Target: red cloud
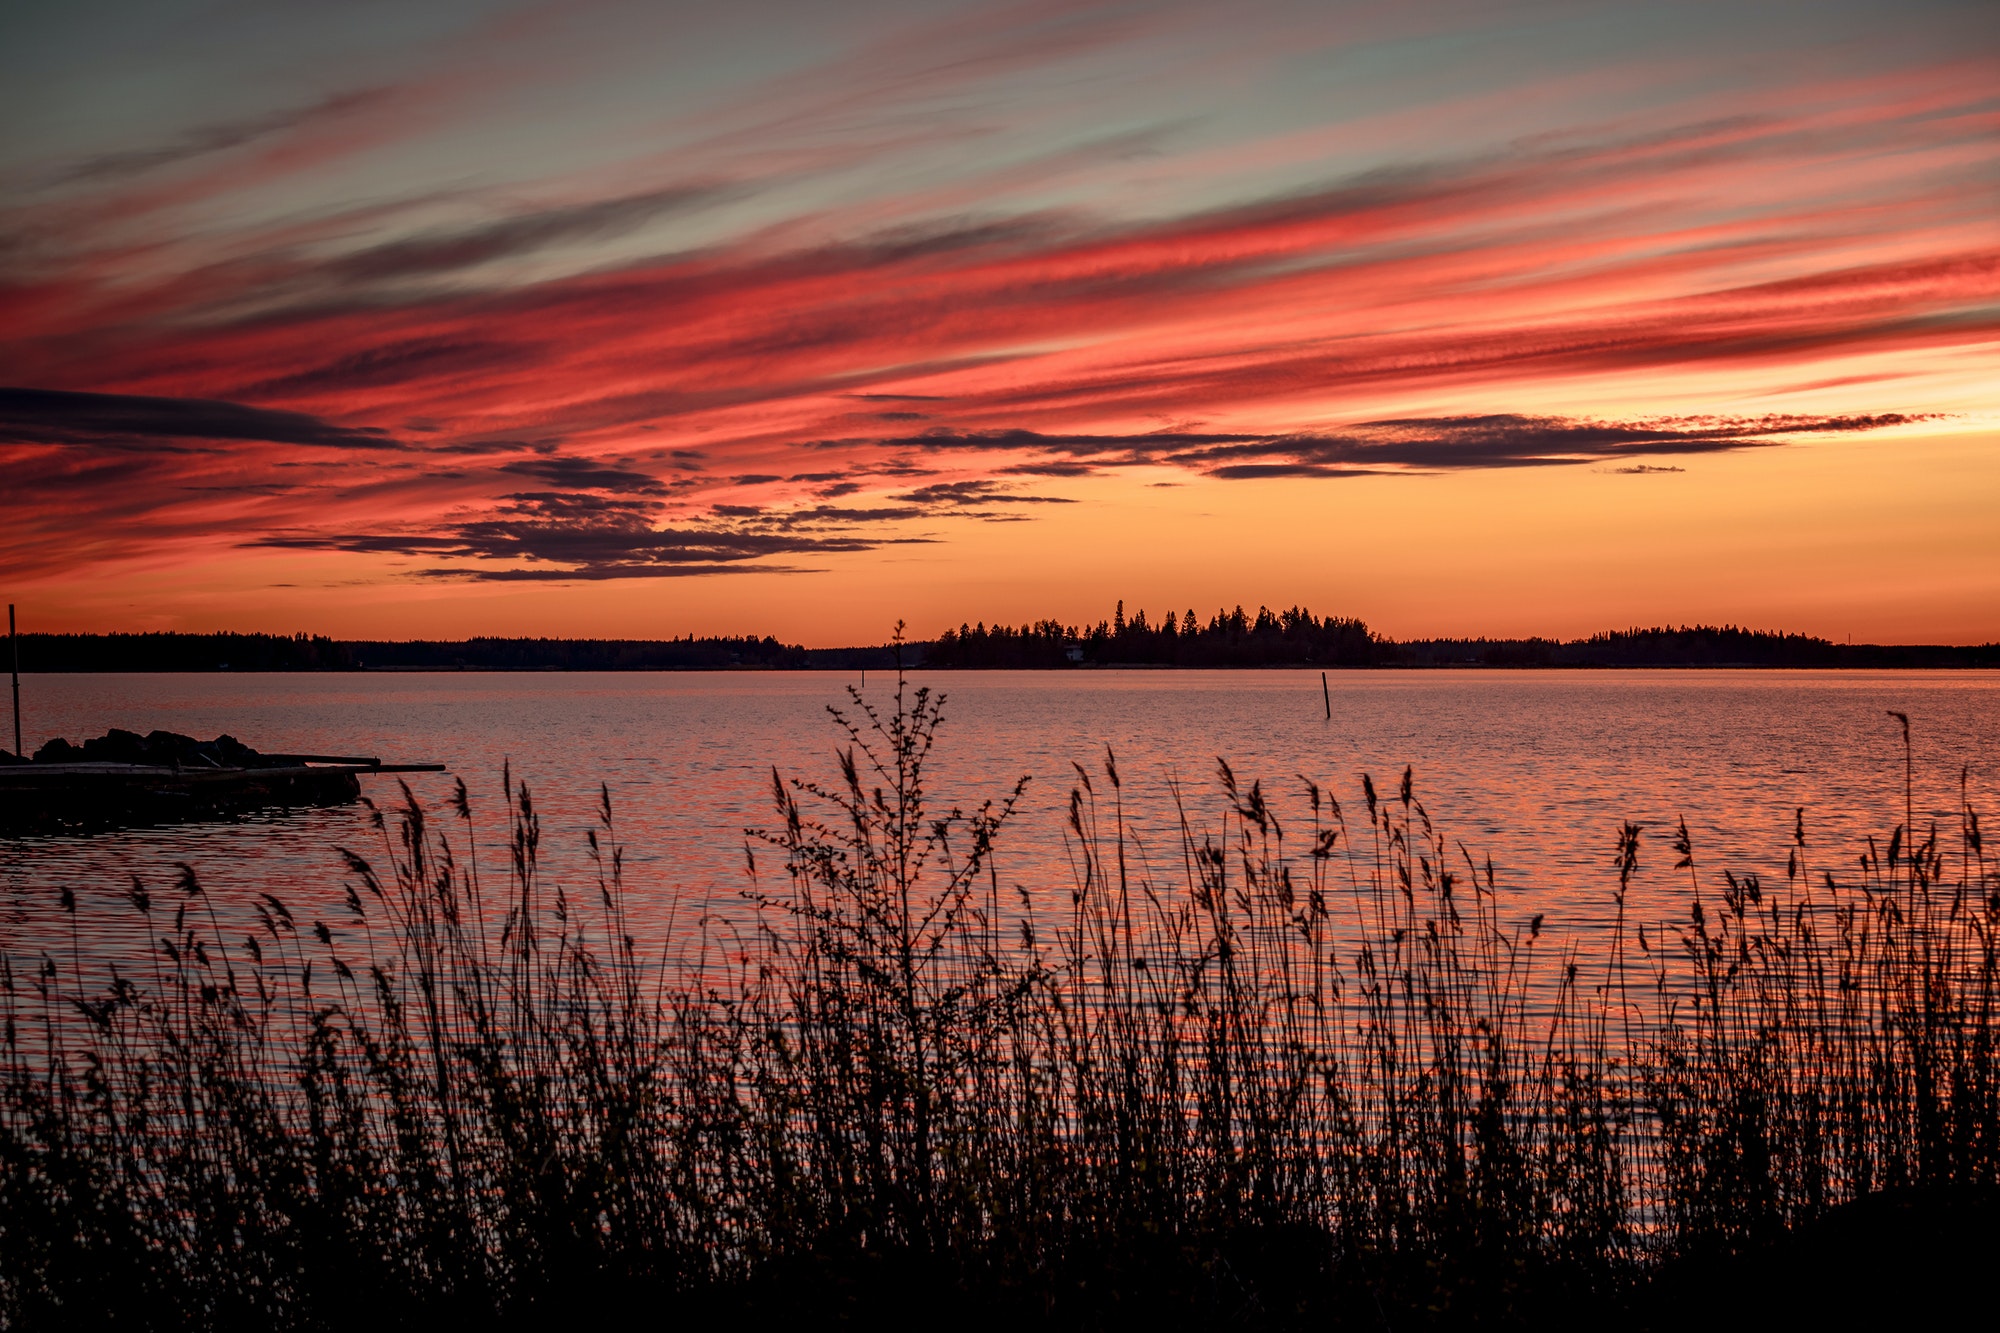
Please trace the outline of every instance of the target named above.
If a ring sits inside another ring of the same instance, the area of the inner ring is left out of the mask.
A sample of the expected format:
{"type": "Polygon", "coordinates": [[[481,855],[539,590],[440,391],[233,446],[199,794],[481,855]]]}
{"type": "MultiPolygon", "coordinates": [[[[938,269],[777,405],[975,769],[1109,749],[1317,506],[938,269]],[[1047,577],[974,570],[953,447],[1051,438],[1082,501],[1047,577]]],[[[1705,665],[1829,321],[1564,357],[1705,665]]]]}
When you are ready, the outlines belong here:
{"type": "MultiPolygon", "coordinates": [[[[1136,441],[1162,421],[1230,422],[1208,446],[1128,447],[1092,456],[1092,466],[1163,462],[1224,475],[1341,472],[1355,462],[1323,451],[1235,458],[1243,443],[1338,435],[1338,425],[1404,414],[1410,401],[1483,396],[1495,421],[1589,377],[1644,375],[1686,393],[1721,369],[1795,384],[1835,357],[1911,355],[1977,347],[2000,335],[2000,263],[1987,180],[2000,116],[1965,70],[1937,71],[1795,101],[1826,109],[1713,116],[1677,129],[1528,144],[1496,156],[1373,173],[1255,202],[1137,223],[1048,208],[978,221],[918,218],[853,237],[783,242],[838,223],[811,218],[705,249],[524,282],[506,264],[754,192],[755,182],[691,181],[543,205],[488,224],[337,247],[338,229],[287,222],[242,234],[206,262],[145,279],[150,261],[131,247],[76,250],[0,285],[7,365],[35,389],[207,402],[294,423],[192,433],[130,423],[77,441],[38,435],[15,421],[0,458],[26,485],[37,515],[7,538],[9,555],[45,567],[213,528],[224,496],[234,537],[325,549],[427,551],[491,559],[504,550],[597,550],[575,563],[641,573],[646,562],[706,567],[843,546],[688,525],[717,502],[806,503],[936,468],[957,470],[889,513],[928,522],[990,481],[1068,466],[1033,441],[1076,434],[1136,441]],[[660,509],[603,515],[520,511],[524,483],[589,493],[605,477],[660,509]],[[354,469],[300,434],[308,420],[326,439],[393,440],[414,457],[354,469]],[[120,541],[50,546],[52,534],[110,514],[123,526],[120,541]],[[1028,431],[1015,451],[952,449],[946,440],[1028,431]]],[[[333,149],[321,120],[380,116],[371,104],[274,129],[256,162],[333,149]]],[[[1472,452],[1388,465],[1508,466],[1523,460],[1472,452]]],[[[219,189],[220,168],[176,189],[219,189]]],[[[1704,448],[1765,442],[1737,433],[1704,448]]]]}

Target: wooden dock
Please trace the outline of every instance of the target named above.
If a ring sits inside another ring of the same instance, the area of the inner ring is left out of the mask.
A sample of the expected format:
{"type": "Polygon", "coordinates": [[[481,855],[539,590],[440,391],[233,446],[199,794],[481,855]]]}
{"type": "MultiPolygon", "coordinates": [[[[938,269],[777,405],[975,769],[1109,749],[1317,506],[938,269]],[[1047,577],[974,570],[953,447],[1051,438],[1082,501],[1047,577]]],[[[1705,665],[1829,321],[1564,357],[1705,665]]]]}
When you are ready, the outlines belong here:
{"type": "Polygon", "coordinates": [[[94,832],[117,827],[233,818],[259,809],[340,805],[360,797],[360,775],[444,771],[441,764],[385,764],[373,757],[263,754],[250,766],[194,764],[164,765],[114,762],[41,762],[0,764],[0,834],[15,836],[94,832]]]}

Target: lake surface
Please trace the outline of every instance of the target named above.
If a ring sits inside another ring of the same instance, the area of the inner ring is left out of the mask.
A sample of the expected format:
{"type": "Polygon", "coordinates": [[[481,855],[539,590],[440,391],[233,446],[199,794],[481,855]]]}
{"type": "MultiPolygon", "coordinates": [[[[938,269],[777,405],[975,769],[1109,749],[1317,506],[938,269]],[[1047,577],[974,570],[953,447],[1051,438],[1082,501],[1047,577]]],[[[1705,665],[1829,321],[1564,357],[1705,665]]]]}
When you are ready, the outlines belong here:
{"type": "MultiPolygon", "coordinates": [[[[1111,671],[914,673],[948,698],[931,787],[940,803],[975,804],[1030,776],[1029,792],[1002,843],[1001,877],[1038,901],[1067,902],[1071,876],[1061,834],[1076,762],[1099,776],[1107,745],[1116,752],[1127,806],[1157,880],[1181,881],[1168,783],[1178,780],[1198,829],[1219,827],[1225,809],[1214,761],[1225,756],[1245,785],[1259,778],[1290,830],[1309,825],[1302,773],[1358,811],[1363,771],[1387,794],[1413,764],[1418,797],[1451,839],[1495,864],[1502,894],[1571,928],[1603,922],[1611,906],[1615,836],[1622,820],[1646,825],[1638,890],[1650,913],[1675,911],[1684,886],[1666,839],[1684,815],[1704,866],[1782,876],[1796,809],[1804,807],[1815,869],[1851,867],[1869,832],[1883,839],[1903,817],[1903,747],[1889,708],[1909,713],[1915,738],[1917,822],[1956,832],[1961,770],[1975,809],[2000,803],[2000,673],[1335,671],[1327,719],[1318,671],[1111,671]]],[[[584,843],[601,781],[611,789],[641,929],[740,910],[746,827],[770,823],[770,771],[834,782],[841,732],[827,713],[860,678],[812,673],[65,675],[23,679],[24,732],[30,750],[54,734],[76,741],[113,727],[233,736],[268,751],[375,754],[387,761],[440,761],[467,782],[491,862],[502,838],[501,765],[529,784],[543,814],[545,863],[560,882],[590,881],[584,843]]],[[[0,948],[17,955],[55,944],[53,902],[66,886],[85,904],[84,950],[119,952],[119,902],[134,876],[158,890],[187,862],[221,901],[241,903],[259,891],[332,903],[344,877],[336,847],[379,853],[382,841],[356,806],[261,815],[242,822],[130,830],[84,838],[0,839],[0,948]]],[[[450,775],[412,775],[414,793],[441,813],[450,775]]],[[[863,694],[877,708],[893,708],[893,679],[872,673],[863,694]]],[[[364,777],[364,790],[384,804],[400,799],[393,777],[364,777]]]]}

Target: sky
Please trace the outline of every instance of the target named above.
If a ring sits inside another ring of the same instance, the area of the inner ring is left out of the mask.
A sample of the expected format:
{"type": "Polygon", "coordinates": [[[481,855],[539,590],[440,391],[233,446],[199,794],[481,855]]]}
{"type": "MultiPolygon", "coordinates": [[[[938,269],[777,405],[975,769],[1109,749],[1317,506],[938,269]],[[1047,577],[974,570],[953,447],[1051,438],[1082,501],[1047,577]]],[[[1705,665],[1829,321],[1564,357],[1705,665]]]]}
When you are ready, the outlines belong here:
{"type": "Polygon", "coordinates": [[[899,619],[919,638],[956,625],[1265,604],[1359,617],[1390,636],[1577,635],[1631,625],[1727,622],[1874,643],[2000,641],[2000,7],[1981,3],[875,3],[14,2],[0,12],[0,579],[35,629],[304,631],[350,637],[771,635],[816,646],[881,641],[899,619]]]}

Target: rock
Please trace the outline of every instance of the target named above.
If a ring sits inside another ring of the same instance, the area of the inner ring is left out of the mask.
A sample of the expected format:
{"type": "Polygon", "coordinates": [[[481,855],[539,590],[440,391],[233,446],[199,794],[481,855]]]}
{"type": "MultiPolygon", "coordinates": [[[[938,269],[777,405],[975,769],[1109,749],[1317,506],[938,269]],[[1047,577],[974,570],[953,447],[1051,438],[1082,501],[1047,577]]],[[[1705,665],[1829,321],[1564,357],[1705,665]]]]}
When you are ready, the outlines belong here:
{"type": "Polygon", "coordinates": [[[73,745],[64,738],[53,738],[34,753],[33,762],[57,764],[86,762],[130,764],[163,767],[223,768],[252,768],[273,766],[260,753],[226,733],[206,742],[181,734],[157,729],[142,737],[135,732],[113,728],[104,735],[73,745]]]}

